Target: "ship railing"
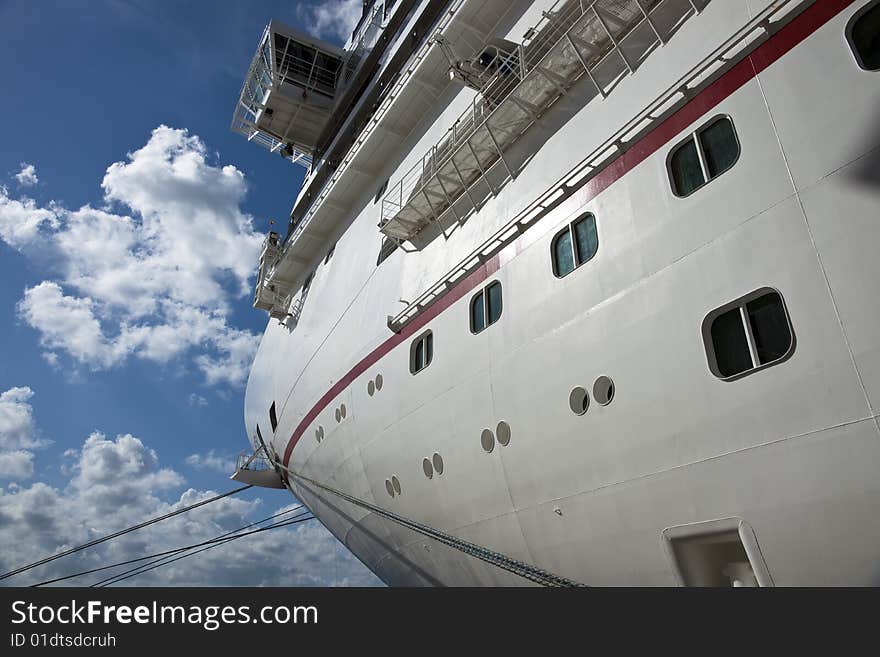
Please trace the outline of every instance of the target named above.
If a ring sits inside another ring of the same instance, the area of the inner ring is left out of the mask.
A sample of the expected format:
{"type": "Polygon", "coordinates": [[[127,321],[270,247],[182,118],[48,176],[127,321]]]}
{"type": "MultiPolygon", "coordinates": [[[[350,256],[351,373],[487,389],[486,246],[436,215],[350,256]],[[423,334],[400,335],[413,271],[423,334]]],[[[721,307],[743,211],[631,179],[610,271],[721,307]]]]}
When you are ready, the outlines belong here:
{"type": "Polygon", "coordinates": [[[702,88],[713,80],[719,72],[734,63],[740,54],[755,47],[768,38],[802,7],[812,4],[816,0],[775,0],[674,83],[666,89],[597,147],[538,198],[528,205],[456,264],[397,314],[389,317],[387,324],[390,330],[398,332],[457,284],[511,243],[543,217],[558,207],[620,156],[628,147],[682,107],[702,88]]]}
{"type": "MultiPolygon", "coordinates": [[[[378,127],[400,93],[426,58],[433,45],[430,39],[413,54],[404,67],[402,73],[391,87],[371,119],[347,152],[334,172],[326,181],[306,212],[285,240],[284,249],[288,249],[308,227],[312,218],[321,207],[324,201],[332,192],[339,180],[343,177],[349,165],[356,157],[370,136],[378,127]]],[[[436,32],[443,32],[456,15],[457,10],[467,0],[454,0],[436,26],[436,32]]]]}
{"type": "Polygon", "coordinates": [[[352,43],[340,72],[344,72],[344,83],[348,83],[365,55],[375,44],[377,38],[383,29],[384,9],[385,2],[374,2],[369,11],[369,16],[358,25],[352,39],[352,43]]]}
{"type": "Polygon", "coordinates": [[[254,471],[273,470],[274,466],[270,460],[263,454],[262,448],[254,453],[244,451],[238,454],[236,458],[235,471],[249,470],[254,471]]]}
{"type": "MultiPolygon", "coordinates": [[[[664,6],[677,5],[681,8],[676,26],[702,10],[710,0],[558,0],[526,34],[526,38],[510,53],[499,51],[487,71],[473,100],[440,140],[435,144],[388,190],[383,198],[379,227],[383,233],[399,242],[411,239],[432,221],[438,221],[449,210],[462,222],[455,208],[457,201],[466,196],[475,211],[480,203],[471,195],[471,188],[500,162],[510,179],[515,174],[503,154],[551,105],[582,77],[587,76],[599,95],[604,97],[620,77],[632,72],[656,47],[665,43],[667,38],[653,15],[664,6]],[[613,75],[597,70],[612,58],[613,75]]],[[[498,190],[487,181],[490,194],[495,195],[498,190]]]]}

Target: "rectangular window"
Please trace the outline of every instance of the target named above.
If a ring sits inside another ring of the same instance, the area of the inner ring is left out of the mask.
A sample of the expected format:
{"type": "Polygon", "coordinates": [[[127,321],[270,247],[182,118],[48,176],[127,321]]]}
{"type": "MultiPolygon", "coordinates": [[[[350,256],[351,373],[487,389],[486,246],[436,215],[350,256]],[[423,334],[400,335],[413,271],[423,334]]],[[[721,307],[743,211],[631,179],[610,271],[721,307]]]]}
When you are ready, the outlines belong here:
{"type": "Polygon", "coordinates": [[[278,424],[276,413],[276,406],[274,400],[269,409],[269,413],[270,421],[273,433],[274,433],[277,428],[278,424]]]}
{"type": "Polygon", "coordinates": [[[502,291],[501,284],[496,281],[487,287],[486,291],[487,297],[487,309],[488,325],[495,323],[500,318],[502,311],[502,291]]]}
{"type": "Polygon", "coordinates": [[[433,357],[433,335],[431,331],[426,331],[413,341],[411,345],[410,356],[410,370],[412,374],[416,374],[430,365],[433,357]]]}
{"type": "Polygon", "coordinates": [[[793,333],[783,299],[778,292],[769,288],[763,288],[710,313],[704,321],[703,328],[704,340],[710,369],[718,378],[731,379],[781,361],[789,356],[793,349],[793,333]]]}
{"type": "Polygon", "coordinates": [[[561,231],[557,233],[552,242],[551,253],[554,274],[558,277],[562,278],[593,258],[598,250],[598,237],[595,217],[589,213],[581,216],[561,231]]]}
{"type": "Polygon", "coordinates": [[[723,116],[715,118],[695,132],[671,151],[667,164],[674,194],[679,197],[687,197],[721,174],[733,167],[740,154],[740,145],[732,121],[729,117],[723,116]]]}
{"type": "Polygon", "coordinates": [[[498,321],[502,313],[502,287],[500,282],[494,281],[484,288],[472,298],[470,306],[470,328],[472,333],[479,333],[490,325],[498,321]]]}
{"type": "Polygon", "coordinates": [[[558,277],[563,277],[575,269],[575,264],[570,231],[567,226],[565,230],[554,240],[553,247],[554,264],[555,272],[558,277]]]}
{"type": "Polygon", "coordinates": [[[868,71],[880,71],[880,1],[873,0],[856,13],[847,25],[846,34],[853,52],[860,67],[868,71]]]}

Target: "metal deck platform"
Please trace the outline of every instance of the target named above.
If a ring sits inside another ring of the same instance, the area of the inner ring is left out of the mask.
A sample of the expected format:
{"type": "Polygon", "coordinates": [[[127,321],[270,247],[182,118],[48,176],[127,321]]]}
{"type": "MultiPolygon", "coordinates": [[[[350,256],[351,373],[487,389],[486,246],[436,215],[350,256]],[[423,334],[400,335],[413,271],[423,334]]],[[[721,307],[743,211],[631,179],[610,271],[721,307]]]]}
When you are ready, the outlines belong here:
{"type": "Polygon", "coordinates": [[[457,200],[466,197],[475,211],[482,200],[471,193],[475,184],[483,178],[492,195],[497,194],[486,174],[500,163],[509,178],[515,174],[505,158],[505,152],[561,97],[585,75],[601,97],[605,97],[621,77],[634,71],[655,48],[666,43],[667,35],[708,4],[705,0],[561,0],[545,13],[540,23],[526,33],[528,38],[512,52],[502,54],[491,65],[474,100],[448,131],[383,197],[380,231],[400,243],[411,239],[433,221],[438,221],[448,210],[461,222],[456,206],[457,200]]]}

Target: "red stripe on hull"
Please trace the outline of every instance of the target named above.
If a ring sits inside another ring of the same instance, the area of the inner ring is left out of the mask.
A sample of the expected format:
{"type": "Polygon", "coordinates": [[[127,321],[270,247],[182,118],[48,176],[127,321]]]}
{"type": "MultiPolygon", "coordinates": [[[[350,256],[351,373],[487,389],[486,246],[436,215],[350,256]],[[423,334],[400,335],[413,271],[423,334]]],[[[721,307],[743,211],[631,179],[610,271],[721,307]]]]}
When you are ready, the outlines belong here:
{"type": "MultiPolygon", "coordinates": [[[[798,45],[851,4],[855,0],[818,0],[743,60],[734,66],[631,147],[620,157],[587,183],[577,194],[578,204],[589,202],[649,157],[668,144],[688,127],[798,45]]],[[[332,400],[365,371],[386,355],[396,346],[410,338],[420,329],[459,299],[495,273],[499,268],[499,255],[496,255],[447,292],[397,334],[387,339],[357,364],[327,392],[318,401],[297,426],[286,446],[283,463],[287,467],[294,448],[306,429],[332,400]]]]}

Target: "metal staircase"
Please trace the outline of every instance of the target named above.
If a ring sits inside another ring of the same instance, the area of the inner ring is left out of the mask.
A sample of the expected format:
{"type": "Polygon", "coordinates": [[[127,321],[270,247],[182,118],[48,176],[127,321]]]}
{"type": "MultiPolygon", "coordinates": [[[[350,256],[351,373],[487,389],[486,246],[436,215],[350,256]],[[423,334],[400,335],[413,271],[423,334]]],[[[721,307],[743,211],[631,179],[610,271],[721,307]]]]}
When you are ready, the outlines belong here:
{"type": "Polygon", "coordinates": [[[466,197],[475,211],[482,200],[474,192],[477,181],[484,180],[491,196],[499,192],[486,175],[500,163],[507,178],[515,175],[504,153],[561,97],[582,78],[588,78],[599,96],[605,97],[620,78],[634,71],[654,49],[667,41],[665,35],[706,6],[709,0],[559,0],[534,28],[529,30],[522,44],[512,44],[509,52],[495,47],[488,58],[478,64],[484,75],[466,78],[467,83],[479,90],[471,104],[446,133],[383,197],[380,231],[399,243],[409,240],[450,210],[461,223],[457,202],[466,197]]]}

